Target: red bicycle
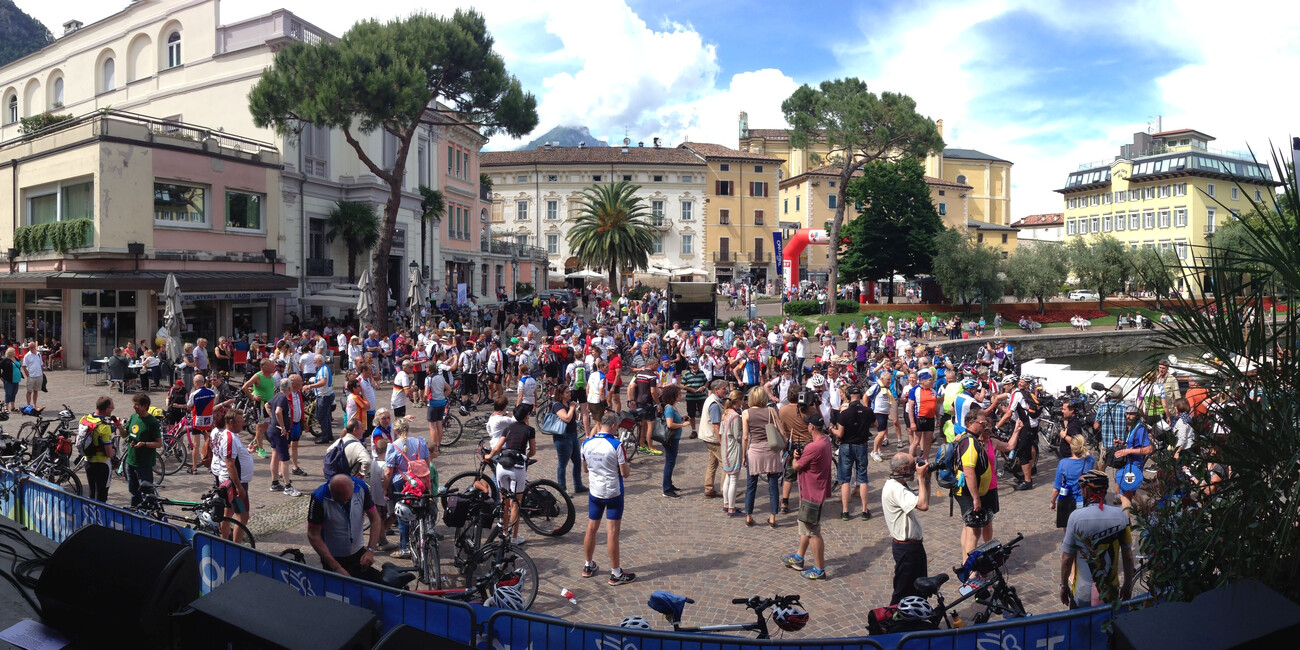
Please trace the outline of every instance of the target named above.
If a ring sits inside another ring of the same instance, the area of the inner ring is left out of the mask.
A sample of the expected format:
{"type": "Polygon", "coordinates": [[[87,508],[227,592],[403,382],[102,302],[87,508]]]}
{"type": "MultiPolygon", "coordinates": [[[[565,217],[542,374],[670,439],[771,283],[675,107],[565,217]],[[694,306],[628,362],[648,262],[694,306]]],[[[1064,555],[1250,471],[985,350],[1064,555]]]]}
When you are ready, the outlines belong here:
{"type": "MultiPolygon", "coordinates": [[[[458,588],[410,590],[415,593],[464,602],[473,602],[499,608],[526,611],[530,605],[520,589],[526,574],[525,568],[508,569],[506,563],[495,563],[491,570],[473,579],[469,586],[458,588]]],[[[398,589],[406,589],[407,585],[416,579],[421,570],[415,567],[402,568],[390,563],[384,563],[381,568],[381,580],[385,585],[398,589]]]]}

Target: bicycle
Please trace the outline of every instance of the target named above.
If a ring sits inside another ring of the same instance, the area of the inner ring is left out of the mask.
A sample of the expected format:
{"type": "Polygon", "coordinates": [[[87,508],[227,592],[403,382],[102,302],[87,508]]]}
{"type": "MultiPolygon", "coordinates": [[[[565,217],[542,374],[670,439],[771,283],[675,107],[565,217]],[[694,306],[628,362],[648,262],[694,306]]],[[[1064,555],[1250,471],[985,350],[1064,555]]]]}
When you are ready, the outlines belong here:
{"type": "MultiPolygon", "coordinates": [[[[548,479],[535,479],[527,482],[520,501],[520,515],[529,528],[541,535],[558,538],[569,532],[574,524],[576,513],[572,499],[556,482],[548,479]]],[[[486,453],[490,450],[488,437],[483,437],[475,453],[480,463],[479,468],[474,471],[463,472],[452,477],[444,485],[445,492],[468,492],[474,482],[480,480],[485,481],[492,499],[500,499],[501,495],[495,480],[495,461],[486,459],[486,453]]],[[[529,465],[537,461],[529,458],[529,465]]]]}
{"type": "Polygon", "coordinates": [[[187,524],[189,529],[210,534],[255,549],[255,539],[245,524],[235,519],[223,516],[229,504],[218,489],[207,491],[198,501],[175,500],[160,496],[155,484],[142,480],[140,485],[142,505],[130,509],[156,520],[166,523],[180,522],[187,524]],[[165,510],[165,506],[177,506],[186,511],[194,513],[192,517],[168,514],[165,510]]]}
{"type": "Polygon", "coordinates": [[[46,418],[40,412],[35,415],[35,421],[24,422],[20,427],[15,438],[30,441],[38,437],[43,437],[49,434],[50,427],[57,423],[55,432],[66,437],[75,437],[76,429],[74,423],[78,418],[67,404],[62,404],[63,408],[54,418],[46,418]]]}
{"type": "Polygon", "coordinates": [[[60,432],[53,432],[33,439],[30,443],[19,439],[20,457],[25,472],[54,484],[67,491],[82,496],[82,485],[69,459],[74,447],[72,438],[64,435],[60,432]]]}
{"type": "MultiPolygon", "coordinates": [[[[125,440],[121,436],[114,435],[113,440],[115,455],[112,461],[112,468],[111,477],[120,480],[126,480],[126,451],[123,444],[125,440]]],[[[161,485],[166,476],[175,472],[175,470],[168,471],[167,467],[166,456],[163,452],[165,448],[160,448],[155,458],[155,462],[149,473],[144,479],[156,486],[161,485]]]]}
{"type": "Polygon", "coordinates": [[[261,404],[254,398],[249,396],[245,393],[241,393],[236,399],[232,407],[244,414],[245,428],[245,432],[251,435],[255,435],[258,426],[264,414],[264,410],[261,404]]]}
{"type": "MultiPolygon", "coordinates": [[[[472,547],[458,547],[458,554],[465,552],[459,566],[466,588],[475,584],[486,575],[495,575],[501,572],[521,571],[519,582],[516,586],[524,599],[524,609],[530,608],[534,601],[539,587],[538,574],[534,561],[516,544],[508,537],[512,522],[507,520],[505,502],[515,495],[507,488],[500,488],[501,499],[494,502],[480,500],[471,506],[471,516],[475,523],[475,528],[481,531],[481,524],[489,515],[493,523],[485,541],[472,547]]],[[[470,544],[469,536],[457,535],[457,543],[470,544]]]]}
{"type": "MultiPolygon", "coordinates": [[[[475,579],[473,585],[457,588],[420,589],[410,590],[414,593],[463,602],[485,603],[496,598],[497,590],[502,587],[512,587],[518,592],[518,585],[524,580],[525,569],[516,569],[507,571],[503,565],[494,565],[493,570],[475,579]]],[[[402,568],[390,563],[383,563],[381,570],[381,582],[395,589],[405,590],[407,584],[417,579],[418,568],[402,568]]]]}
{"type": "MultiPolygon", "coordinates": [[[[805,626],[809,618],[807,612],[802,609],[799,595],[782,596],[777,594],[769,598],[755,597],[732,599],[733,605],[743,605],[754,612],[756,620],[752,623],[743,623],[687,627],[680,624],[685,605],[696,603],[693,599],[665,591],[654,591],[646,604],[673,625],[674,632],[699,633],[725,632],[729,631],[758,632],[756,639],[771,639],[764,611],[772,608],[772,620],[784,631],[797,631],[805,626]]],[[[620,627],[629,628],[650,629],[649,625],[642,617],[629,617],[620,622],[620,627]]]]}
{"type": "MultiPolygon", "coordinates": [[[[410,514],[406,521],[411,524],[410,539],[410,548],[412,560],[420,581],[432,589],[442,589],[441,563],[438,548],[438,537],[434,531],[436,523],[437,507],[434,501],[436,495],[426,494],[417,496],[413,495],[403,495],[399,497],[400,503],[409,509],[410,514]]],[[[399,512],[399,517],[405,513],[399,512]]]]}

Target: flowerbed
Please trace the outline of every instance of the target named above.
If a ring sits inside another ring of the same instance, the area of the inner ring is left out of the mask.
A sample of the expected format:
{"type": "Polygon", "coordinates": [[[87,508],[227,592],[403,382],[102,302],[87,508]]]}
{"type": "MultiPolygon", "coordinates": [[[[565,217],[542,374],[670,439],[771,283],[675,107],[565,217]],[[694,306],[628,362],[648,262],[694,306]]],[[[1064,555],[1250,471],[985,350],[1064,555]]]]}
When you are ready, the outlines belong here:
{"type": "Polygon", "coordinates": [[[1004,322],[1013,325],[1024,317],[1042,324],[1061,323],[1068,323],[1072,317],[1082,317],[1089,320],[1096,320],[1110,315],[1108,311],[1093,309],[1067,310],[1048,311],[1042,314],[1029,310],[1017,310],[1001,311],[1004,322]]]}

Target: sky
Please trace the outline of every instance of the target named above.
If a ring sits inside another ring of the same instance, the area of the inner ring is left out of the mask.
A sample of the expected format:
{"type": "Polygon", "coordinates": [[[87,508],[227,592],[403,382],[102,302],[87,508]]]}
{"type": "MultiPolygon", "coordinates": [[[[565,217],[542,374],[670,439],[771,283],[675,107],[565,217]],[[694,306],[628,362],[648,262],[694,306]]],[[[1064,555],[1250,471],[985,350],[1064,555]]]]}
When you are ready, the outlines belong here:
{"type": "MultiPolygon", "coordinates": [[[[1262,157],[1298,134],[1300,49],[1300,3],[1293,0],[1152,0],[1065,2],[1055,0],[821,1],[813,3],[748,0],[495,0],[476,4],[439,0],[386,0],[372,4],[331,0],[223,0],[220,9],[223,24],[284,8],[338,36],[360,19],[398,19],[420,10],[440,15],[471,6],[482,12],[508,69],[538,98],[540,123],[534,137],[557,125],[584,125],[607,142],[661,140],[673,144],[688,140],[737,146],[739,111],[747,111],[751,128],[786,127],[779,104],[801,85],[850,76],[865,80],[872,92],[890,91],[910,94],[922,115],[944,120],[946,145],[977,150],[1012,161],[1012,218],[1062,210],[1062,197],[1054,192],[1081,163],[1110,161],[1135,132],[1193,128],[1216,137],[1210,147],[1230,151],[1252,149],[1262,157]]],[[[127,6],[125,0],[17,0],[17,5],[58,34],[69,18],[91,23],[127,6]]],[[[500,135],[487,148],[510,149],[524,144],[500,135]]]]}

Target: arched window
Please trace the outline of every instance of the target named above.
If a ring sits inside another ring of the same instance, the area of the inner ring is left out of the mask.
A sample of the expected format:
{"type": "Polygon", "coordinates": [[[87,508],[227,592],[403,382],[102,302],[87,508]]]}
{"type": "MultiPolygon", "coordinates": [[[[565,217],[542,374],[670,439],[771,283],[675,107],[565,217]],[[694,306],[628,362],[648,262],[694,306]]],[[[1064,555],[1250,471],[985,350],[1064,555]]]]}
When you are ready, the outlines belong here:
{"type": "Polygon", "coordinates": [[[6,105],[5,124],[11,124],[18,121],[18,100],[16,95],[11,95],[6,105]]]}
{"type": "Polygon", "coordinates": [[[54,81],[53,88],[53,103],[55,107],[61,106],[64,102],[64,81],[62,78],[58,78],[54,81]]]}
{"type": "Polygon", "coordinates": [[[115,63],[113,58],[107,58],[103,64],[103,92],[108,92],[115,89],[115,63]]]}
{"type": "Polygon", "coordinates": [[[964,175],[958,175],[956,178],[956,182],[960,184],[966,184],[968,178],[964,175]]]}
{"type": "Polygon", "coordinates": [[[181,37],[179,32],[174,32],[167,38],[167,67],[169,68],[178,66],[182,64],[181,51],[181,37]]]}

